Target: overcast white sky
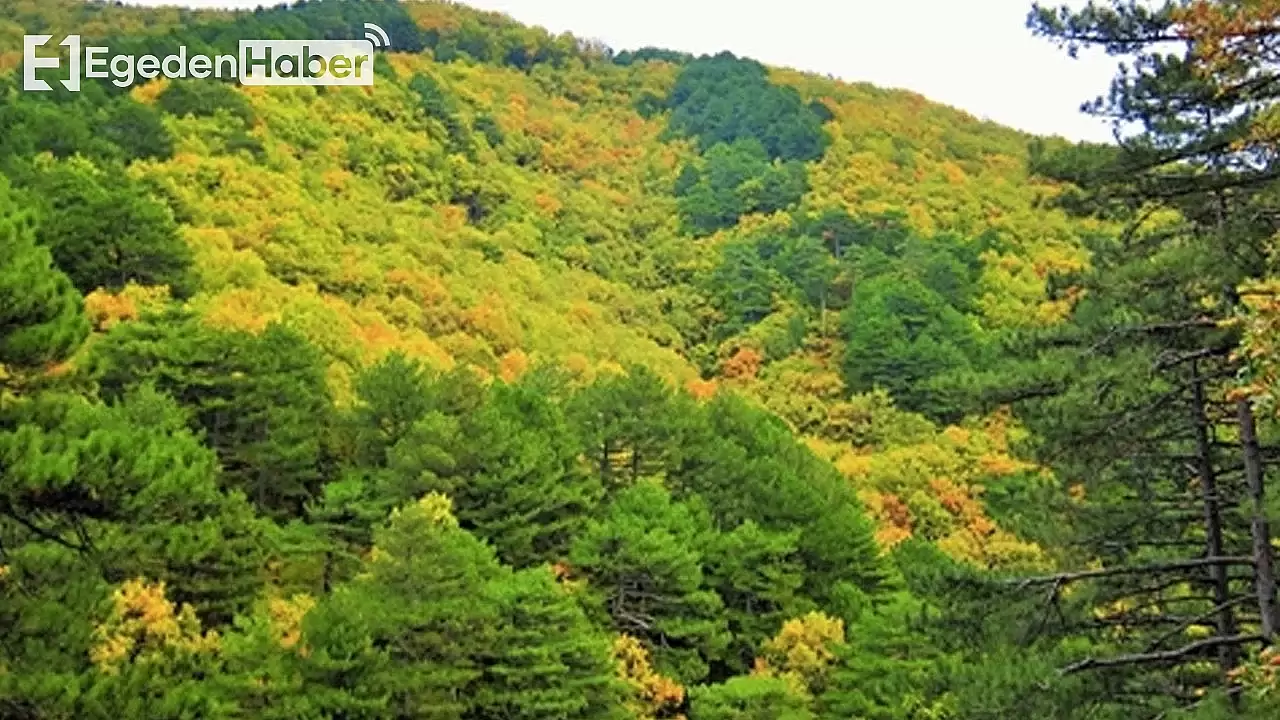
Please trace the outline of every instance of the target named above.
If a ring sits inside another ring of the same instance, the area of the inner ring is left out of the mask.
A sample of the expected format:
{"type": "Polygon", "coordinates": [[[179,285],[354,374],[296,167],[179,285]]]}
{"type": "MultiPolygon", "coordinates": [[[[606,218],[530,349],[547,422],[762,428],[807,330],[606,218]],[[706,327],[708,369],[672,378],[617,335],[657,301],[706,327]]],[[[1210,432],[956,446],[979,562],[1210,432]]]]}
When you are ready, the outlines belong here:
{"type": "MultiPolygon", "coordinates": [[[[1023,25],[1032,0],[789,0],[784,3],[762,0],[464,0],[467,5],[504,12],[525,23],[602,40],[617,50],[656,46],[701,54],[727,50],[766,62],[894,88],[904,88],[1012,127],[1043,134],[1058,134],[1073,139],[1107,140],[1111,134],[1099,121],[1078,113],[1079,104],[1104,92],[1113,73],[1116,61],[1102,56],[1073,60],[1046,42],[1033,38],[1023,25]]],[[[194,7],[256,7],[263,0],[188,0],[178,3],[194,7]]],[[[175,4],[174,0],[135,0],[146,5],[175,4]]]]}

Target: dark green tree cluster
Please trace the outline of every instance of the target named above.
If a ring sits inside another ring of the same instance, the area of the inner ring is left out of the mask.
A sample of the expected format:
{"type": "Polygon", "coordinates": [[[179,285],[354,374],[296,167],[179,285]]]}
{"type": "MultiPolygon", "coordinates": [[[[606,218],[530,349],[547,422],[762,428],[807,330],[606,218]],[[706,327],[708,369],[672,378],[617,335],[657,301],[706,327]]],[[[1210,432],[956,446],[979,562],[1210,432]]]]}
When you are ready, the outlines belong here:
{"type": "Polygon", "coordinates": [[[172,82],[157,96],[156,106],[164,112],[177,117],[215,117],[220,113],[225,113],[240,120],[244,125],[249,126],[254,122],[254,112],[249,102],[244,95],[225,84],[196,80],[177,80],[172,82]]]}
{"type": "Polygon", "coordinates": [[[477,148],[472,133],[480,133],[492,148],[500,146],[505,138],[502,129],[490,115],[482,113],[476,114],[470,124],[462,115],[456,97],[447,93],[432,76],[418,73],[409,81],[408,88],[419,96],[421,103],[421,108],[426,117],[442,124],[448,137],[448,146],[452,152],[462,153],[475,161],[477,148]]]}
{"type": "Polygon", "coordinates": [[[185,297],[195,289],[191,271],[192,255],[168,206],[143,184],[129,177],[123,167],[136,160],[170,158],[173,143],[162,123],[160,112],[125,95],[115,95],[98,83],[86,83],[81,92],[69,93],[54,83],[55,93],[23,93],[10,77],[0,82],[0,168],[9,178],[20,204],[31,209],[36,223],[36,239],[80,291],[86,294],[100,288],[117,291],[131,283],[150,286],[167,285],[175,297],[185,297]]]}
{"type": "Polygon", "coordinates": [[[717,145],[752,139],[760,143],[769,159],[812,161],[821,157],[830,141],[823,127],[824,117],[805,103],[796,89],[775,85],[769,80],[767,68],[760,63],[725,52],[715,56],[704,56],[685,65],[666,101],[671,113],[669,128],[673,134],[696,138],[704,152],[717,145]]]}
{"type": "Polygon", "coordinates": [[[844,379],[853,392],[887,389],[901,407],[944,421],[957,421],[970,406],[962,387],[973,369],[986,369],[999,355],[997,346],[979,322],[979,279],[983,266],[982,255],[996,244],[991,236],[970,238],[944,233],[926,238],[909,229],[898,214],[854,218],[840,211],[817,215],[795,214],[790,231],[759,234],[725,243],[719,264],[703,278],[703,288],[719,315],[710,337],[716,344],[748,332],[775,313],[789,312],[791,321],[761,338],[766,361],[788,357],[805,340],[810,319],[828,311],[840,311],[844,379]]]}
{"type": "Polygon", "coordinates": [[[225,483],[245,493],[264,512],[283,517],[300,514],[306,501],[317,492],[324,470],[322,443],[332,403],[325,378],[325,364],[319,352],[296,333],[276,324],[258,335],[209,329],[198,318],[176,311],[168,316],[121,326],[98,342],[88,363],[104,398],[114,400],[149,385],[177,400],[190,413],[190,425],[218,455],[225,483]]]}
{"type": "MultiPolygon", "coordinates": [[[[721,263],[709,274],[705,282],[710,299],[720,315],[711,336],[714,341],[723,341],[750,329],[778,311],[789,300],[801,303],[808,299],[805,289],[815,289],[820,296],[829,286],[829,278],[833,280],[835,264],[811,238],[803,237],[731,242],[723,247],[721,263]],[[766,257],[764,244],[772,242],[784,246],[785,257],[766,257]]],[[[787,356],[803,338],[807,327],[801,324],[797,332],[791,332],[776,340],[769,338],[765,348],[767,358],[772,360],[787,356]]],[[[804,315],[796,314],[796,319],[804,321],[804,315]]]]}
{"type": "Polygon", "coordinates": [[[83,294],[101,288],[117,292],[131,282],[149,286],[167,285],[177,298],[191,293],[194,284],[190,275],[192,255],[168,207],[140,184],[125,177],[119,168],[99,168],[85,161],[37,165],[22,187],[41,216],[37,240],[51,251],[55,261],[83,294]]]}
{"type": "Polygon", "coordinates": [[[657,61],[675,64],[685,64],[695,60],[695,56],[687,53],[654,47],[647,47],[636,50],[625,50],[617,53],[612,59],[615,64],[626,66],[644,62],[657,61]]]}
{"type": "Polygon", "coordinates": [[[850,388],[856,392],[881,387],[889,391],[903,408],[943,420],[957,420],[957,403],[932,382],[949,374],[962,372],[981,360],[984,351],[980,329],[975,320],[947,302],[942,295],[909,272],[892,272],[875,276],[859,284],[842,319],[847,344],[843,363],[844,375],[850,388]]]}
{"type": "Polygon", "coordinates": [[[641,369],[573,391],[545,373],[485,391],[468,372],[434,376],[396,356],[371,369],[359,385],[360,401],[341,426],[351,428],[350,464],[312,509],[329,536],[348,544],[345,555],[357,555],[385,510],[428,492],[452,496],[459,525],[490,544],[504,563],[522,569],[561,561],[588,585],[587,596],[601,623],[651,643],[660,666],[687,682],[748,668],[761,642],[793,614],[819,606],[833,607],[878,588],[883,576],[862,506],[841,478],[797,444],[787,430],[756,410],[729,398],[703,408],[641,369]],[[772,458],[766,464],[748,460],[761,452],[772,458]]]}
{"type": "Polygon", "coordinates": [[[822,124],[831,118],[824,106],[805,105],[796,89],[771,84],[765,66],[725,53],[712,57],[705,56],[685,63],[665,103],[670,112],[668,131],[671,135],[697,138],[703,157],[683,170],[675,189],[686,226],[693,233],[703,235],[734,226],[741,216],[752,213],[771,213],[793,207],[808,190],[807,172],[803,163],[820,159],[830,141],[822,124]]]}
{"type": "Polygon", "coordinates": [[[808,189],[806,168],[799,160],[782,163],[771,161],[759,141],[752,138],[717,144],[705,152],[698,163],[686,166],[677,181],[675,188],[681,213],[689,230],[695,234],[704,235],[735,226],[741,216],[752,213],[771,213],[787,209],[795,205],[808,189]]]}
{"type": "MultiPolygon", "coordinates": [[[[303,621],[302,636],[310,645],[309,656],[288,658],[299,665],[305,682],[298,692],[316,692],[313,711],[328,717],[358,710],[367,717],[482,718],[618,717],[621,693],[610,667],[607,636],[591,625],[579,604],[544,566],[515,572],[499,563],[491,547],[459,527],[444,496],[432,494],[395,512],[374,534],[375,552],[358,577],[338,585],[303,621]]],[[[284,717],[289,704],[303,698],[261,697],[265,711],[284,717]]]]}
{"type": "Polygon", "coordinates": [[[54,265],[48,249],[36,243],[29,217],[17,215],[7,179],[0,177],[0,259],[0,288],[6,303],[0,306],[0,327],[5,331],[0,337],[0,364],[10,375],[64,359],[82,342],[90,328],[82,312],[82,298],[65,274],[54,265]]]}
{"type": "Polygon", "coordinates": [[[49,81],[54,91],[47,93],[22,92],[19,78],[7,77],[0,81],[0,170],[10,172],[16,161],[46,152],[63,159],[78,154],[100,163],[127,163],[138,159],[169,158],[173,151],[173,143],[156,110],[110,90],[111,84],[85,83],[79,93],[68,92],[55,80],[49,81]]]}

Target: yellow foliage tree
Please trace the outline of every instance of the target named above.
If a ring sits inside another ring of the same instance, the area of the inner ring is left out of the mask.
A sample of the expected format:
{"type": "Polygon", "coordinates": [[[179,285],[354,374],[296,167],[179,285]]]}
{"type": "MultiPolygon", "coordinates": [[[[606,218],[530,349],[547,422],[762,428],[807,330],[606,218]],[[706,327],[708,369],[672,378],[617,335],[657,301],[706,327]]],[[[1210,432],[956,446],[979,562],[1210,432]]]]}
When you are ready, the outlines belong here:
{"type": "Polygon", "coordinates": [[[299,645],[302,638],[302,622],[306,615],[316,604],[316,600],[308,594],[298,594],[290,598],[274,597],[267,602],[267,610],[271,628],[280,646],[286,649],[297,649],[304,657],[308,652],[306,647],[299,645]]]}
{"type": "Polygon", "coordinates": [[[836,651],[845,641],[845,628],[842,620],[816,611],[786,622],[775,637],[766,642],[752,674],[781,677],[798,694],[808,697],[820,694],[825,685],[830,668],[836,659],[836,651]]]}
{"type": "Polygon", "coordinates": [[[147,287],[129,283],[124,289],[117,293],[99,289],[85,296],[84,306],[86,314],[97,331],[105,331],[121,322],[138,319],[142,313],[161,308],[169,299],[169,289],[165,287],[147,287]]]}
{"type": "Polygon", "coordinates": [[[204,632],[193,608],[185,603],[179,610],[166,598],[164,582],[150,583],[140,578],[127,581],[113,593],[111,613],[107,619],[96,627],[94,633],[95,642],[90,652],[91,661],[104,673],[117,674],[126,664],[155,662],[176,657],[187,657],[217,652],[221,643],[215,631],[204,632]]]}
{"type": "Polygon", "coordinates": [[[624,633],[615,639],[612,652],[619,677],[630,690],[630,697],[627,705],[636,720],[656,720],[661,719],[684,720],[684,716],[677,712],[685,697],[685,689],[675,681],[658,673],[653,669],[649,652],[639,640],[624,633]]]}

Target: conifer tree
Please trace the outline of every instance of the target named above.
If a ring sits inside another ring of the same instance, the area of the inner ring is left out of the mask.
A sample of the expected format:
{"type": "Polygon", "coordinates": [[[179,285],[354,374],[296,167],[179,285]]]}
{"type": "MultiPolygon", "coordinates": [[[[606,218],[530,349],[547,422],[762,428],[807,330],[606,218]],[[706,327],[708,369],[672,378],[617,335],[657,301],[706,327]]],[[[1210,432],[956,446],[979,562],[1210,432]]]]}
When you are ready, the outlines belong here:
{"type": "MultiPolygon", "coordinates": [[[[1234,376],[1244,368],[1235,354],[1239,333],[1221,322],[1239,310],[1238,285],[1267,272],[1266,240],[1272,233],[1274,162],[1259,162],[1259,97],[1232,72],[1205,71],[1194,27],[1197,14],[1175,2],[1157,6],[1115,2],[1080,9],[1034,7],[1028,21],[1032,29],[1074,53],[1086,44],[1128,58],[1107,94],[1086,109],[1112,118],[1123,141],[1117,151],[1070,150],[1070,160],[1044,163],[1076,174],[1085,192],[1071,200],[1075,209],[1127,223],[1123,235],[1096,243],[1094,267],[1074,282],[1086,289],[1071,326],[1041,356],[1042,366],[1076,367],[1070,378],[1059,375],[1031,394],[1048,424],[1036,428],[1061,448],[1087,482],[1084,541],[1106,565],[1098,575],[1058,574],[1035,584],[1055,588],[1079,580],[1096,580],[1101,587],[1099,602],[1113,608],[1142,608],[1141,616],[1122,610],[1103,614],[1144,641],[1123,652],[1085,657],[1068,670],[1096,670],[1128,684],[1122,700],[1166,706],[1170,697],[1193,698],[1215,683],[1230,694],[1242,647],[1271,638],[1275,625],[1275,589],[1269,533],[1261,505],[1266,469],[1255,435],[1252,400],[1229,391],[1234,376]],[[1252,633],[1236,608],[1253,594],[1261,633],[1252,633]],[[1208,638],[1184,621],[1189,613],[1212,627],[1208,638]],[[1151,616],[1177,620],[1171,630],[1153,627],[1151,616]],[[1143,672],[1172,665],[1184,668],[1179,674],[1143,672]],[[1215,659],[1216,673],[1204,673],[1206,657],[1215,659]],[[1250,520],[1234,508],[1252,505],[1250,520]]],[[[1200,11],[1215,12],[1208,3],[1196,3],[1200,11]]]]}
{"type": "Polygon", "coordinates": [[[684,436],[679,452],[680,463],[670,473],[670,485],[677,498],[696,497],[703,499],[719,527],[733,527],[750,519],[766,531],[785,533],[798,530],[797,557],[804,569],[804,595],[841,613],[836,607],[851,602],[862,593],[875,591],[886,577],[866,511],[846,479],[797,441],[783,422],[738,398],[726,395],[714,398],[702,412],[705,420],[684,436]]]}
{"type": "Polygon", "coordinates": [[[579,462],[581,443],[568,425],[560,408],[545,398],[536,388],[523,384],[495,386],[486,404],[461,420],[455,453],[454,482],[458,516],[463,525],[493,544],[503,562],[518,568],[561,559],[599,502],[602,494],[599,478],[583,470],[579,462]]]}
{"type": "Polygon", "coordinates": [[[701,550],[710,531],[709,520],[695,509],[673,500],[668,492],[654,481],[643,481],[617,494],[601,519],[591,522],[574,544],[570,557],[573,570],[584,575],[615,631],[644,640],[652,650],[659,667],[681,681],[694,683],[707,675],[710,663],[720,658],[728,642],[720,599],[705,584],[701,550]]]}
{"type": "Polygon", "coordinates": [[[847,343],[843,365],[846,381],[854,392],[864,392],[880,387],[888,390],[904,409],[925,414],[944,421],[958,419],[956,409],[948,404],[946,396],[929,385],[932,378],[964,369],[978,353],[977,334],[971,322],[935,292],[914,278],[897,274],[886,274],[859,284],[849,307],[842,317],[847,343]]]}
{"type": "Polygon", "coordinates": [[[38,238],[51,252],[59,267],[65,271],[81,292],[88,293],[99,288],[119,291],[130,281],[145,285],[168,285],[175,296],[182,297],[193,292],[192,278],[189,273],[192,254],[167,208],[117,168],[109,170],[98,169],[83,159],[75,159],[39,169],[27,190],[41,211],[38,238]]]}
{"type": "Polygon", "coordinates": [[[707,583],[721,597],[734,650],[728,661],[734,671],[740,673],[749,669],[762,643],[780,628],[784,620],[809,609],[809,602],[799,593],[804,581],[803,567],[799,561],[797,545],[800,534],[798,530],[783,533],[766,531],[750,519],[731,531],[715,535],[706,549],[707,583]]]}
{"type": "Polygon", "coordinates": [[[90,328],[83,314],[83,300],[65,275],[52,264],[52,259],[47,249],[36,244],[33,230],[27,219],[18,215],[10,198],[8,182],[0,177],[0,365],[12,372],[33,368],[63,359],[83,341],[90,328]]]}
{"type": "Polygon", "coordinates": [[[306,502],[318,494],[324,471],[322,442],[332,409],[323,360],[318,350],[295,332],[274,324],[260,334],[216,330],[185,311],[175,310],[159,316],[115,327],[95,348],[89,364],[105,398],[116,398],[147,382],[177,400],[189,411],[192,428],[202,431],[207,442],[217,452],[227,484],[244,492],[257,506],[279,518],[301,517],[306,502]]]}
{"type": "Polygon", "coordinates": [[[674,392],[663,379],[650,369],[637,366],[628,369],[627,374],[605,376],[573,395],[568,402],[567,413],[586,447],[586,455],[607,490],[611,492],[645,477],[661,477],[677,466],[688,426],[698,412],[690,398],[674,392]]]}
{"type": "Polygon", "coordinates": [[[264,559],[266,529],[240,495],[221,491],[215,457],[187,430],[183,413],[168,399],[145,387],[110,406],[50,393],[9,409],[3,420],[11,429],[0,431],[0,465],[7,479],[0,491],[0,516],[28,542],[51,543],[74,551],[108,578],[141,576],[167,582],[172,600],[193,605],[205,620],[227,624],[236,612],[247,608],[261,581],[258,572],[264,559]]]}
{"type": "Polygon", "coordinates": [[[484,662],[485,668],[468,711],[467,718],[525,720],[548,718],[623,718],[622,689],[614,675],[607,637],[591,624],[580,606],[545,568],[533,568],[507,574],[495,581],[490,588],[501,614],[493,643],[484,662]]]}
{"type": "Polygon", "coordinates": [[[697,688],[691,692],[690,720],[811,720],[816,717],[810,709],[805,699],[793,692],[786,682],[778,678],[762,676],[744,676],[733,678],[722,684],[697,688]]]}
{"type": "MultiPolygon", "coordinates": [[[[492,549],[459,527],[447,498],[435,493],[394,513],[389,523],[375,533],[375,548],[365,574],[338,591],[345,608],[368,618],[369,642],[362,654],[375,664],[364,687],[352,689],[355,696],[386,696],[391,715],[429,719],[464,718],[484,669],[483,658],[493,646],[501,612],[487,588],[503,574],[492,549]]],[[[339,622],[343,619],[329,614],[330,620],[339,622]]],[[[330,652],[331,660],[342,659],[330,652]]]]}
{"type": "Polygon", "coordinates": [[[584,470],[579,460],[581,442],[560,408],[532,381],[481,387],[469,373],[429,374],[415,364],[393,356],[364,374],[357,385],[361,401],[345,425],[353,437],[355,461],[342,482],[326,487],[326,512],[331,518],[340,515],[337,498],[364,499],[345,505],[345,512],[367,515],[382,506],[401,502],[418,492],[445,492],[454,498],[456,516],[464,528],[493,544],[502,561],[519,569],[562,559],[571,540],[602,496],[599,477],[584,470]]]}

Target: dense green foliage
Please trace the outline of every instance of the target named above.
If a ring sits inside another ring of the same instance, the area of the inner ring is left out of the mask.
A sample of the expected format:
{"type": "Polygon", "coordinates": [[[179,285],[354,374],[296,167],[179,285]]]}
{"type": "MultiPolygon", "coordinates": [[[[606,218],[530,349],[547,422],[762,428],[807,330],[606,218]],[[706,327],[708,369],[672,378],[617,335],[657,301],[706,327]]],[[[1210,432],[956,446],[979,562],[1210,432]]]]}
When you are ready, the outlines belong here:
{"type": "Polygon", "coordinates": [[[704,151],[718,145],[753,139],[758,142],[769,159],[811,161],[821,157],[829,141],[822,127],[822,115],[804,104],[799,93],[793,88],[776,86],[770,82],[767,69],[760,63],[735,57],[729,52],[714,57],[695,60],[684,66],[668,97],[667,103],[672,112],[669,121],[671,132],[696,137],[704,151]]]}
{"type": "Polygon", "coordinates": [[[676,183],[675,192],[680,199],[680,210],[691,232],[706,234],[736,225],[740,217],[754,213],[771,213],[790,208],[796,204],[808,189],[805,167],[799,162],[771,163],[765,149],[757,139],[735,140],[732,144],[719,143],[711,147],[700,162],[686,166],[676,183]]]}
{"type": "Polygon", "coordinates": [[[173,152],[172,140],[162,124],[158,112],[125,96],[113,96],[97,84],[88,86],[80,93],[67,93],[60,88],[49,97],[42,94],[24,93],[9,76],[0,85],[0,148],[6,169],[18,158],[44,152],[63,158],[79,154],[97,161],[129,162],[134,160],[169,157],[173,152]]]}
{"type": "Polygon", "coordinates": [[[141,386],[151,386],[177,400],[190,414],[193,426],[218,455],[226,483],[245,492],[263,511],[296,515],[319,488],[321,477],[321,446],[331,403],[320,354],[296,333],[276,325],[259,335],[209,330],[197,319],[175,314],[162,319],[122,325],[95,345],[89,363],[103,398],[116,399],[141,386]]]}
{"type": "Polygon", "coordinates": [[[168,208],[136,183],[122,180],[117,172],[108,173],[88,165],[71,162],[35,170],[35,176],[25,185],[29,196],[42,215],[37,239],[53,253],[54,259],[83,293],[100,288],[119,291],[131,282],[148,286],[167,285],[180,297],[189,293],[188,269],[191,263],[191,251],[181,237],[168,208]]]}
{"type": "MultiPolygon", "coordinates": [[[[736,225],[740,217],[754,213],[771,213],[793,207],[808,190],[805,162],[820,158],[831,140],[821,124],[833,116],[820,102],[807,107],[796,89],[771,83],[764,65],[726,53],[685,63],[667,98],[669,135],[695,137],[703,155],[701,162],[685,166],[674,188],[688,230],[698,234],[707,234],[736,225]]],[[[663,56],[641,55],[646,59],[659,59],[663,56]]]]}
{"type": "MultiPolygon", "coordinates": [[[[1033,139],[905,94],[775,69],[727,53],[705,58],[652,48],[625,53],[446,2],[307,2],[238,14],[27,0],[0,0],[0,257],[0,628],[0,718],[250,718],[971,720],[1234,716],[1221,688],[1241,683],[1240,712],[1270,718],[1271,655],[1252,655],[1260,632],[1258,523],[1272,510],[1252,495],[1249,428],[1270,446],[1279,304],[1250,306],[1235,289],[1273,276],[1274,185],[1254,132],[1267,118],[1181,61],[1148,59],[1100,107],[1146,128],[1123,148],[1033,139]],[[121,52],[233,52],[240,38],[360,38],[368,21],[392,36],[372,88],[247,88],[228,82],[156,80],[127,90],[87,81],[83,93],[20,93],[11,72],[23,32],[76,30],[121,52]]],[[[1037,14],[1036,32],[1127,46],[1123,33],[1218,33],[1231,24],[1119,6],[1037,14]]]]}
{"type": "Polygon", "coordinates": [[[8,193],[8,182],[0,179],[0,212],[4,213],[0,225],[0,248],[4,259],[0,267],[0,282],[6,301],[0,314],[0,326],[4,331],[0,338],[0,365],[20,369],[60,360],[66,357],[87,335],[89,328],[81,310],[82,300],[64,273],[54,266],[48,249],[37,244],[27,219],[15,215],[8,193]]]}

